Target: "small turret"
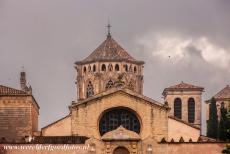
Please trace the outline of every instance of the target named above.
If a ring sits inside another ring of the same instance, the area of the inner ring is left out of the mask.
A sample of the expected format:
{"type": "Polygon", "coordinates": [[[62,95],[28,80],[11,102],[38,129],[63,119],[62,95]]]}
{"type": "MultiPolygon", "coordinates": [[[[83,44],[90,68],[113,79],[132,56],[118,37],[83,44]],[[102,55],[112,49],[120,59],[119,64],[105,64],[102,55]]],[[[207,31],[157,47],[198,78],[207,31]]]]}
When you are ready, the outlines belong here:
{"type": "Polygon", "coordinates": [[[20,74],[20,80],[21,90],[22,90],[28,93],[28,94],[32,94],[32,88],[30,84],[28,88],[26,78],[26,72],[24,71],[23,70],[20,74]]]}
{"type": "Polygon", "coordinates": [[[21,90],[26,91],[27,88],[26,83],[26,74],[23,70],[20,74],[20,80],[21,90]]]}

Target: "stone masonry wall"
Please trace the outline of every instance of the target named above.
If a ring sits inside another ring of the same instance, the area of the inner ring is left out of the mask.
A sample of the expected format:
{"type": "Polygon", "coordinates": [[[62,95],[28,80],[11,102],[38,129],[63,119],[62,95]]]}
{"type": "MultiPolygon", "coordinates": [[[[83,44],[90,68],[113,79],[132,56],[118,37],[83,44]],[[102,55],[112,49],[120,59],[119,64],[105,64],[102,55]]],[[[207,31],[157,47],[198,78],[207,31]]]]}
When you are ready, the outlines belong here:
{"type": "Polygon", "coordinates": [[[156,140],[160,141],[164,136],[167,140],[168,124],[168,112],[163,108],[153,104],[151,106],[150,102],[146,102],[143,100],[133,97],[128,96],[128,95],[121,92],[117,92],[108,96],[103,97],[103,99],[99,99],[90,101],[85,104],[78,105],[77,107],[71,109],[72,111],[71,117],[72,119],[72,135],[88,136],[89,137],[93,136],[98,139],[100,139],[99,126],[99,121],[101,117],[105,110],[110,109],[116,107],[125,107],[130,109],[134,111],[137,116],[140,120],[141,126],[141,138],[145,138],[149,136],[155,136],[156,140]]]}
{"type": "Polygon", "coordinates": [[[200,126],[201,124],[201,102],[202,104],[201,92],[197,91],[190,91],[184,92],[186,91],[181,92],[177,92],[176,91],[172,92],[168,92],[168,93],[165,99],[168,103],[170,108],[171,108],[170,113],[170,115],[174,116],[174,100],[177,98],[181,98],[182,104],[182,120],[188,122],[188,102],[189,98],[194,98],[195,102],[195,120],[194,124],[197,126],[200,126]]]}
{"type": "Polygon", "coordinates": [[[31,135],[33,130],[37,131],[37,119],[38,111],[32,111],[34,107],[33,106],[31,100],[32,102],[32,97],[30,96],[12,96],[6,97],[8,96],[4,96],[0,97],[0,138],[4,137],[6,140],[11,142],[14,140],[17,142],[22,140],[22,138],[26,136],[31,135]],[[34,122],[32,122],[32,113],[34,116],[34,122]]]}

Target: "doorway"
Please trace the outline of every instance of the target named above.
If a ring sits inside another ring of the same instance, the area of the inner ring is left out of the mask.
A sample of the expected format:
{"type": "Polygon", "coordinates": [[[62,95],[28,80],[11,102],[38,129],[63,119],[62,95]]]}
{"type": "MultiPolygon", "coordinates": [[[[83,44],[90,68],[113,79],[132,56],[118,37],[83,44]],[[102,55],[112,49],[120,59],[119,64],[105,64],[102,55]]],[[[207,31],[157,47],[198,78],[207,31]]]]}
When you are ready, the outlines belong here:
{"type": "Polygon", "coordinates": [[[124,147],[119,147],[115,149],[113,153],[114,154],[130,154],[130,152],[124,147]]]}

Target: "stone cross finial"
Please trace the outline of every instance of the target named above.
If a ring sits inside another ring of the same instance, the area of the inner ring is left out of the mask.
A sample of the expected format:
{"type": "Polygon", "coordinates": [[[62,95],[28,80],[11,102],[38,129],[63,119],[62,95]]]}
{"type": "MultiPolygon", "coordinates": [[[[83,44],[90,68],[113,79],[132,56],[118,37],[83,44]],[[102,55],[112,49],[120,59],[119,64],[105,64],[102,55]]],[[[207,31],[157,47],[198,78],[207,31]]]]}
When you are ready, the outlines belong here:
{"type": "Polygon", "coordinates": [[[108,28],[108,32],[107,37],[111,37],[111,35],[110,30],[112,26],[111,26],[109,21],[108,20],[108,25],[106,27],[108,28]]]}

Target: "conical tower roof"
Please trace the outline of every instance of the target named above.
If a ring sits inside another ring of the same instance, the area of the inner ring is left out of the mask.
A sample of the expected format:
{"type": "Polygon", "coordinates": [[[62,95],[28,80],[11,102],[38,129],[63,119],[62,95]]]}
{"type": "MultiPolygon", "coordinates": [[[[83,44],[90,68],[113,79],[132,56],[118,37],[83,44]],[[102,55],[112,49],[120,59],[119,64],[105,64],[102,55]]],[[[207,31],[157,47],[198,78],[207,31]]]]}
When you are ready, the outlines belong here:
{"type": "Polygon", "coordinates": [[[144,62],[143,61],[139,61],[135,59],[116,42],[111,36],[112,35],[108,35],[105,41],[96,48],[88,57],[81,61],[77,61],[76,64],[84,64],[93,62],[98,61],[124,61],[136,63],[140,64],[144,64],[144,62]]]}
{"type": "Polygon", "coordinates": [[[227,86],[215,95],[214,98],[219,99],[230,99],[230,87],[228,84],[227,86]]]}

